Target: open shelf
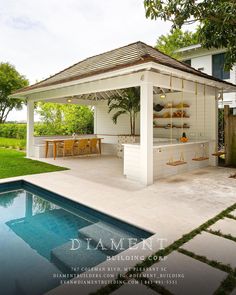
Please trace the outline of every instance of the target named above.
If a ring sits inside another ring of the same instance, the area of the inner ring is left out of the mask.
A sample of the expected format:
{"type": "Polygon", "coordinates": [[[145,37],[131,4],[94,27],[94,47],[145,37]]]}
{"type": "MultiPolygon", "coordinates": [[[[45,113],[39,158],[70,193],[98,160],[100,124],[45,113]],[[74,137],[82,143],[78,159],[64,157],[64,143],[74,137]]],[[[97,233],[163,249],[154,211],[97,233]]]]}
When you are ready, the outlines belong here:
{"type": "Polygon", "coordinates": [[[153,126],[153,128],[157,128],[168,129],[174,128],[181,129],[187,129],[191,127],[189,126],[171,126],[173,127],[169,126],[153,126]]]}
{"type": "Polygon", "coordinates": [[[172,109],[170,108],[175,109],[183,109],[191,107],[189,105],[183,106],[174,105],[172,106],[164,106],[163,110],[164,109],[172,109]]]}
{"type": "Polygon", "coordinates": [[[191,159],[194,161],[204,161],[210,159],[207,157],[197,157],[195,158],[191,159]]]}
{"type": "Polygon", "coordinates": [[[227,153],[223,151],[219,151],[211,154],[213,155],[211,156],[215,156],[220,157],[221,155],[225,155],[227,153]]]}
{"type": "Polygon", "coordinates": [[[187,164],[187,162],[180,160],[176,161],[166,163],[167,165],[172,166],[177,166],[187,164]]]}
{"type": "Polygon", "coordinates": [[[174,116],[170,117],[172,116],[166,117],[155,115],[153,115],[153,118],[156,119],[172,119],[170,118],[174,119],[172,118],[176,119],[174,118],[181,119],[190,118],[190,116],[188,116],[180,117],[174,116]]]}

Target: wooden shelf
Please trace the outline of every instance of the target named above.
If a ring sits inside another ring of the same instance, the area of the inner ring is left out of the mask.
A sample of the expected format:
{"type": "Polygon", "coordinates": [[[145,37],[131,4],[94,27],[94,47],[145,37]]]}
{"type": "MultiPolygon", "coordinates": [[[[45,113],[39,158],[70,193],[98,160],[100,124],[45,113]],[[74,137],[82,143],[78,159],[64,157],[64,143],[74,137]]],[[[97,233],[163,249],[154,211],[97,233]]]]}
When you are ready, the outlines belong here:
{"type": "Polygon", "coordinates": [[[189,104],[188,106],[182,106],[184,107],[175,105],[171,107],[171,106],[166,107],[166,106],[162,109],[172,109],[170,108],[175,109],[181,109],[190,108],[189,104]]]}
{"type": "Polygon", "coordinates": [[[221,157],[219,156],[224,155],[227,154],[223,151],[219,151],[212,154],[212,156],[214,156],[221,157]]]}
{"type": "Polygon", "coordinates": [[[175,161],[166,163],[167,165],[172,166],[177,166],[187,164],[187,162],[179,160],[177,161],[175,161]]]}
{"type": "Polygon", "coordinates": [[[172,128],[183,129],[187,129],[191,127],[189,126],[171,126],[173,127],[169,126],[153,126],[153,128],[159,128],[168,129],[172,128]]]}
{"type": "Polygon", "coordinates": [[[204,161],[210,159],[207,157],[196,157],[198,158],[194,158],[191,160],[196,161],[204,161]]]}
{"type": "Polygon", "coordinates": [[[179,117],[175,116],[171,117],[166,117],[153,115],[153,118],[156,119],[181,119],[190,118],[190,116],[179,117]]]}

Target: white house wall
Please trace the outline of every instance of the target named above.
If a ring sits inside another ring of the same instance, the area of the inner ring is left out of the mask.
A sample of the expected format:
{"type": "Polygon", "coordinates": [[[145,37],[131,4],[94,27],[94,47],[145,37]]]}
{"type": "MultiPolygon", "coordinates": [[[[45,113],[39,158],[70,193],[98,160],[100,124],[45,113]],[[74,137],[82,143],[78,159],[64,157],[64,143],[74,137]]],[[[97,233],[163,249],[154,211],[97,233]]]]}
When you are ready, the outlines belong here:
{"type": "Polygon", "coordinates": [[[203,72],[207,74],[212,75],[212,60],[211,55],[205,55],[207,56],[196,57],[191,60],[191,66],[198,70],[202,69],[202,73],[203,72]]]}
{"type": "MultiPolygon", "coordinates": [[[[108,108],[107,101],[101,101],[96,104],[95,109],[95,125],[96,130],[93,131],[97,134],[113,135],[117,135],[130,134],[130,127],[129,116],[127,115],[122,115],[118,117],[117,124],[114,124],[112,120],[112,115],[113,117],[114,111],[108,114],[108,108]]],[[[139,118],[137,118],[136,127],[136,133],[139,134],[139,118]]]]}
{"type": "MultiPolygon", "coordinates": [[[[200,48],[191,52],[186,52],[182,54],[181,60],[186,60],[191,59],[191,66],[197,70],[202,69],[202,73],[203,72],[207,74],[212,75],[212,55],[224,52],[225,51],[214,49],[216,50],[212,50],[208,51],[204,49],[200,48]]],[[[224,104],[226,104],[230,106],[231,107],[236,107],[236,93],[228,93],[224,94],[224,104]]],[[[236,84],[236,65],[234,65],[230,71],[230,79],[226,79],[225,81],[235,84],[236,84]]],[[[222,107],[222,103],[220,101],[219,106],[222,107]]]]}
{"type": "MultiPolygon", "coordinates": [[[[118,135],[125,135],[130,134],[130,124],[128,115],[121,115],[118,119],[116,124],[113,123],[112,118],[114,112],[108,113],[108,109],[107,100],[103,101],[96,102],[94,113],[94,133],[98,136],[103,138],[102,143],[102,153],[107,154],[116,155],[117,153],[118,135]]],[[[136,134],[139,135],[140,125],[139,116],[137,116],[136,125],[136,134]]]]}

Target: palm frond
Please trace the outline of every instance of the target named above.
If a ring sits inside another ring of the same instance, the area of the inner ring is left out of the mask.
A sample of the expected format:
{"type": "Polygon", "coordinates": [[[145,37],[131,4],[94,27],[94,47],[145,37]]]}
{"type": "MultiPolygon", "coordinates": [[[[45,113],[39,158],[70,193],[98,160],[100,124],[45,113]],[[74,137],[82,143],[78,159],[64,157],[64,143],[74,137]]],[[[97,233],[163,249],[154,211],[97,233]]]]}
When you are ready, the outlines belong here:
{"type": "Polygon", "coordinates": [[[133,88],[128,88],[121,91],[119,96],[119,94],[109,97],[108,102],[108,114],[112,111],[118,110],[117,112],[113,114],[112,119],[115,124],[117,123],[117,120],[119,116],[123,114],[127,114],[129,115],[131,120],[130,121],[135,123],[135,119],[136,115],[140,110],[140,87],[131,87],[133,88]]]}
{"type": "Polygon", "coordinates": [[[117,124],[117,120],[120,115],[128,113],[124,110],[119,110],[121,111],[117,111],[112,117],[112,121],[113,119],[114,124],[117,124]]]}

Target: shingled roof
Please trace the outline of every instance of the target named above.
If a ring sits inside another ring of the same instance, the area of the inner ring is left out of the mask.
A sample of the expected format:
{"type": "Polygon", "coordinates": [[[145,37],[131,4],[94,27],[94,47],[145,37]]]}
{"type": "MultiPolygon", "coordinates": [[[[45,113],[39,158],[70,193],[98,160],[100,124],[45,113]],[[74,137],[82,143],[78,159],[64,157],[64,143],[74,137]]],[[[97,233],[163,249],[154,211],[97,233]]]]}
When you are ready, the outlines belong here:
{"type": "Polygon", "coordinates": [[[19,90],[15,93],[19,93],[33,89],[42,88],[48,86],[60,84],[71,81],[77,80],[94,75],[128,67],[134,65],[141,64],[150,61],[176,69],[218,82],[223,82],[229,85],[233,85],[233,84],[225,82],[219,79],[213,77],[195,69],[190,66],[171,57],[148,45],[139,41],[138,42],[94,56],[86,59],[75,64],[52,76],[31,86],[19,90]]]}

